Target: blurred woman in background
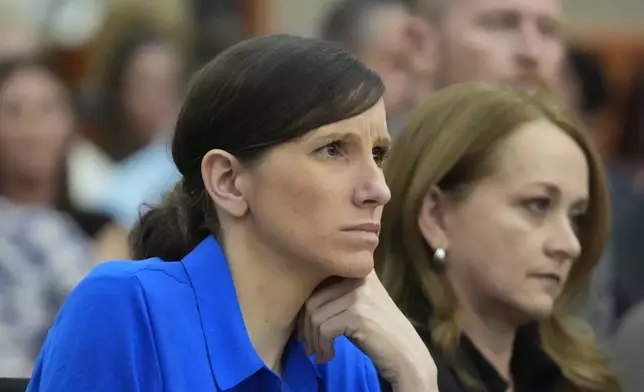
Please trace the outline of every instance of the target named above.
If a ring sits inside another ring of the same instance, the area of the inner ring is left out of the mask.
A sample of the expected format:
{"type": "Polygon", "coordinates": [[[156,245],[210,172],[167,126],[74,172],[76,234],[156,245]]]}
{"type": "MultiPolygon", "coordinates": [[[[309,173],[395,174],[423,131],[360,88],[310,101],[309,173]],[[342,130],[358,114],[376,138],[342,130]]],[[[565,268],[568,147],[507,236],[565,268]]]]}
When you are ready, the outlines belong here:
{"type": "Polygon", "coordinates": [[[153,204],[160,201],[161,197],[179,178],[168,151],[168,139],[180,104],[183,88],[182,78],[183,65],[177,44],[170,34],[137,8],[110,15],[98,37],[90,59],[90,66],[93,79],[89,81],[91,89],[83,96],[84,116],[93,126],[93,131],[85,132],[87,137],[76,141],[70,151],[69,170],[72,200],[84,207],[99,210],[109,214],[125,227],[131,227],[138,218],[142,204],[153,204]]]}
{"type": "Polygon", "coordinates": [[[114,225],[108,217],[79,210],[70,204],[66,196],[64,165],[66,148],[73,132],[73,115],[71,105],[64,87],[50,69],[42,61],[29,58],[0,61],[0,310],[0,377],[28,377],[40,347],[64,299],[81,278],[95,265],[99,258],[124,257],[128,256],[125,232],[114,225]]]}
{"type": "Polygon", "coordinates": [[[401,134],[385,165],[385,174],[393,196],[383,215],[381,243],[376,253],[376,267],[385,287],[416,326],[435,356],[444,361],[451,371],[439,373],[439,388],[455,376],[463,391],[514,392],[574,391],[595,392],[619,391],[619,386],[591,336],[584,336],[567,320],[569,304],[587,285],[606,241],[609,213],[607,191],[600,159],[583,132],[564,115],[544,101],[509,90],[478,83],[454,85],[439,92],[416,111],[401,134]]]}
{"type": "Polygon", "coordinates": [[[59,209],[73,219],[86,235],[93,240],[98,260],[128,257],[126,234],[109,216],[85,210],[74,205],[69,199],[65,164],[68,147],[74,135],[75,119],[72,103],[64,85],[49,66],[45,62],[35,58],[18,58],[0,63],[0,194],[17,205],[47,205],[59,209]]]}

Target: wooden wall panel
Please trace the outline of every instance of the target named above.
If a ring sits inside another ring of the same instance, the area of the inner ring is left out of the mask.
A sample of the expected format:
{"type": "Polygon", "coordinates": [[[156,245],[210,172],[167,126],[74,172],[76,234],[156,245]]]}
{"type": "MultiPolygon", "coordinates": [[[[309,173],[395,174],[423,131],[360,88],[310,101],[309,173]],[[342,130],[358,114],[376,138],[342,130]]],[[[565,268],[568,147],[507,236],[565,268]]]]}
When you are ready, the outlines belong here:
{"type": "Polygon", "coordinates": [[[605,156],[610,157],[614,155],[617,144],[620,137],[624,121],[625,104],[632,85],[633,78],[639,67],[644,66],[644,32],[604,31],[595,31],[579,34],[572,38],[573,42],[584,47],[598,55],[606,73],[607,81],[612,95],[605,112],[599,119],[598,130],[598,137],[600,145],[605,156]]]}
{"type": "Polygon", "coordinates": [[[268,34],[271,30],[269,19],[269,5],[270,0],[243,0],[243,14],[246,27],[249,35],[254,36],[268,34]]]}

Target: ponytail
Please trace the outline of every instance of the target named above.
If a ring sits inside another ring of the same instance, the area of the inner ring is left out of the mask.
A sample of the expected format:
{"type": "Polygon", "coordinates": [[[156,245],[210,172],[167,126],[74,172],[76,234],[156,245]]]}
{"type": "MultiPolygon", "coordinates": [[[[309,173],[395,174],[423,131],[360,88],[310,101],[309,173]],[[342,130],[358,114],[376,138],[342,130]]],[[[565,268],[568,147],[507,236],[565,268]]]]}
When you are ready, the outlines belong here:
{"type": "Polygon", "coordinates": [[[191,193],[186,191],[183,181],[179,181],[164,198],[160,205],[152,207],[147,211],[143,213],[140,219],[130,233],[129,240],[133,253],[133,259],[138,260],[156,257],[166,261],[179,261],[194,249],[204,239],[211,234],[208,215],[216,216],[213,209],[209,207],[208,199],[204,191],[191,193]]]}

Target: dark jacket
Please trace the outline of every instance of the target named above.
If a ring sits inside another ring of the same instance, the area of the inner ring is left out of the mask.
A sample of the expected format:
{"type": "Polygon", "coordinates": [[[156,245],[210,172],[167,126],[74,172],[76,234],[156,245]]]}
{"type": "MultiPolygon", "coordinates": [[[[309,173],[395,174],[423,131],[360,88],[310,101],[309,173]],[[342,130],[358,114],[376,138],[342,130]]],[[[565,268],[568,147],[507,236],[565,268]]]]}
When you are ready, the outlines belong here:
{"type": "MultiPolygon", "coordinates": [[[[540,347],[538,332],[536,326],[529,326],[520,329],[517,334],[512,357],[511,370],[513,377],[515,392],[558,392],[565,380],[558,366],[540,347]]],[[[507,392],[509,384],[483,356],[465,335],[461,338],[461,346],[470,374],[476,378],[482,388],[471,387],[461,380],[441,355],[433,346],[427,332],[419,331],[419,333],[430,349],[438,370],[438,383],[440,392],[507,392]]],[[[393,391],[390,385],[381,378],[381,388],[383,392],[393,391]]]]}

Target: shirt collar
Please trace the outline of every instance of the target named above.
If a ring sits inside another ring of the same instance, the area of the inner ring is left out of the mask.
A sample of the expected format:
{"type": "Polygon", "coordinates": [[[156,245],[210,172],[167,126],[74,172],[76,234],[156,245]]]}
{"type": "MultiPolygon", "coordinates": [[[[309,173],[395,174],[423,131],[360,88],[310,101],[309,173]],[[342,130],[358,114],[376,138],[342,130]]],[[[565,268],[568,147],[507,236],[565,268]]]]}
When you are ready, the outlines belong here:
{"type": "MultiPolygon", "coordinates": [[[[251,342],[245,325],[228,263],[221,248],[213,236],[209,236],[181,261],[193,286],[213,374],[218,386],[224,391],[232,388],[261,370],[270,372],[256,352],[251,342]]],[[[313,388],[307,386],[318,381],[320,377],[316,367],[305,352],[302,343],[292,339],[285,348],[284,379],[294,390],[309,390],[313,388]]]]}
{"type": "MultiPolygon", "coordinates": [[[[541,348],[538,328],[536,324],[523,327],[519,329],[515,338],[511,366],[511,371],[514,381],[516,391],[533,391],[554,390],[563,377],[560,368],[541,348]]],[[[461,340],[462,347],[474,370],[488,392],[505,392],[509,386],[508,380],[504,379],[464,334],[461,340]]]]}

